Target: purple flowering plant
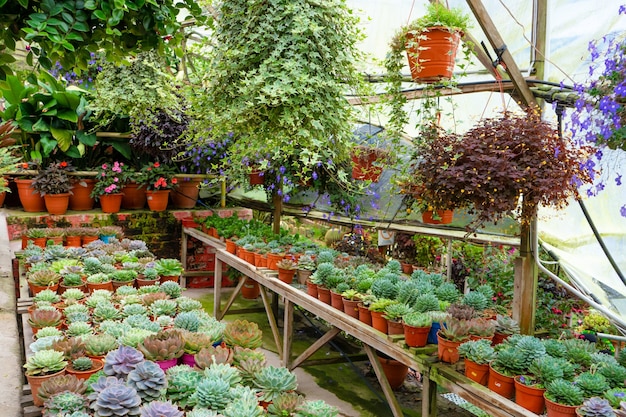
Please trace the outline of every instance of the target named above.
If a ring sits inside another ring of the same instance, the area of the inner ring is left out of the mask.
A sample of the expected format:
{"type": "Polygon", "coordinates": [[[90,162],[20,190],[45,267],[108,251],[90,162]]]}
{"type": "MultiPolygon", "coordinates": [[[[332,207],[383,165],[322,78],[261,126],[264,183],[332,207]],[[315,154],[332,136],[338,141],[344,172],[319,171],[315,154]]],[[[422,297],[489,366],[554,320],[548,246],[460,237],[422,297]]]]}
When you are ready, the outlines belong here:
{"type": "Polygon", "coordinates": [[[127,167],[124,163],[117,161],[110,163],[104,163],[97,169],[96,183],[94,189],[91,194],[91,197],[98,198],[102,195],[115,194],[120,193],[123,187],[129,180],[129,172],[127,167]]]}

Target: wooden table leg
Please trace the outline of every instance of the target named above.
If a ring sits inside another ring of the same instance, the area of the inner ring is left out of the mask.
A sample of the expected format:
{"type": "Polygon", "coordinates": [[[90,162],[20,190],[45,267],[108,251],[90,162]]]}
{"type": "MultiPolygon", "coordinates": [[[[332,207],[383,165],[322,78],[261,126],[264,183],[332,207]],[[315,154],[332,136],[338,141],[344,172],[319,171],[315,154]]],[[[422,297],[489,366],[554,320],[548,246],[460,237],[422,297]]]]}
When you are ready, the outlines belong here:
{"type": "Polygon", "coordinates": [[[284,301],[283,331],[283,354],[282,365],[287,368],[290,368],[292,348],[293,332],[293,319],[294,307],[293,303],[289,300],[285,298],[284,301]]]}
{"type": "Polygon", "coordinates": [[[266,288],[261,285],[260,287],[260,291],[262,299],[273,335],[279,357],[283,360],[283,348],[277,322],[276,321],[266,288]]]}
{"type": "Polygon", "coordinates": [[[364,344],[364,349],[368,357],[382,389],[394,417],[404,417],[401,408],[385,375],[374,348],[364,344]]]}
{"type": "Polygon", "coordinates": [[[221,293],[222,271],[222,261],[216,257],[214,272],[214,317],[219,320],[220,320],[222,316],[221,311],[221,293]]]}

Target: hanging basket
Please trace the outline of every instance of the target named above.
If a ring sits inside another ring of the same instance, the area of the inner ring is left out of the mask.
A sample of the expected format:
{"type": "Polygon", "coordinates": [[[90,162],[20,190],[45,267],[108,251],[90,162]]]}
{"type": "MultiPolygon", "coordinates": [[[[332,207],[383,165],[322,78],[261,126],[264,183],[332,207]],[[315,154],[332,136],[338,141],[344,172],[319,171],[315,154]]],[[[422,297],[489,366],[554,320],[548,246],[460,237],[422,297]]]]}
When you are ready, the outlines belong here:
{"type": "Polygon", "coordinates": [[[437,210],[435,215],[434,211],[427,210],[422,213],[422,222],[426,224],[448,224],[452,222],[453,218],[453,210],[437,210]]]}
{"type": "Polygon", "coordinates": [[[409,32],[406,36],[407,40],[406,48],[409,66],[413,80],[422,83],[435,83],[444,80],[448,80],[452,78],[457,50],[461,39],[461,32],[451,32],[445,28],[441,27],[431,27],[420,33],[413,33],[409,32]]]}
{"type": "Polygon", "coordinates": [[[351,158],[353,163],[352,174],[352,178],[358,180],[368,180],[377,183],[382,172],[383,168],[380,164],[387,157],[388,152],[382,149],[363,146],[356,146],[352,149],[351,158]]]}

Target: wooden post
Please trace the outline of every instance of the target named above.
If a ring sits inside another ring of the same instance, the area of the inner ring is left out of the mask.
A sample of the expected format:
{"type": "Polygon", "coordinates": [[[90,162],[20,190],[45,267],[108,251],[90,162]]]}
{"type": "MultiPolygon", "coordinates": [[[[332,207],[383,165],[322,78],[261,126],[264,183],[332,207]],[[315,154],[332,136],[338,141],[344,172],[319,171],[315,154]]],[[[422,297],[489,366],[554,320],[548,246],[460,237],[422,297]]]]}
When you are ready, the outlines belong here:
{"type": "Polygon", "coordinates": [[[515,261],[514,292],[512,310],[512,317],[520,323],[520,330],[522,334],[533,334],[535,325],[536,296],[538,280],[538,269],[533,256],[532,237],[536,231],[537,224],[536,219],[536,207],[528,207],[523,204],[523,212],[530,211],[534,212],[530,224],[522,224],[521,233],[520,251],[519,256],[515,261]]]}
{"type": "Polygon", "coordinates": [[[291,367],[292,346],[293,332],[293,319],[294,305],[288,298],[284,298],[284,305],[283,328],[283,352],[282,365],[287,368],[291,367]]]}
{"type": "Polygon", "coordinates": [[[214,276],[214,317],[218,318],[221,317],[221,293],[222,271],[222,262],[216,257],[215,261],[214,276]]]}

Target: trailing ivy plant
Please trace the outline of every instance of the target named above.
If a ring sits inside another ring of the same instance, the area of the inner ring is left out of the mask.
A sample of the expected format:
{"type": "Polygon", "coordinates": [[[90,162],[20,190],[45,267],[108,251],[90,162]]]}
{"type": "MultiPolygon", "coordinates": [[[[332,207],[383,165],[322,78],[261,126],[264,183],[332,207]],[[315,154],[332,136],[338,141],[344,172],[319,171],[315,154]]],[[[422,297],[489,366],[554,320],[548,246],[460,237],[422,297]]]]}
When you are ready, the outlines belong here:
{"type": "Polygon", "coordinates": [[[197,96],[195,108],[203,110],[203,114],[197,116],[200,136],[207,125],[222,134],[233,132],[238,139],[231,148],[232,177],[241,177],[252,169],[271,170],[264,179],[266,189],[286,196],[290,186],[325,176],[340,184],[343,190],[354,188],[350,183],[349,162],[354,117],[351,107],[344,97],[345,92],[359,85],[361,80],[355,66],[361,55],[356,46],[363,37],[357,26],[358,19],[342,0],[317,1],[309,0],[295,2],[288,0],[259,1],[255,0],[238,1],[226,0],[219,4],[213,49],[210,54],[210,64],[205,78],[206,92],[197,96]]]}

